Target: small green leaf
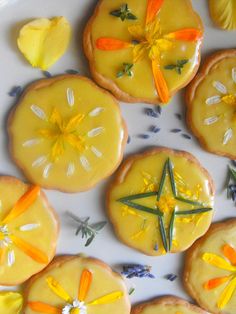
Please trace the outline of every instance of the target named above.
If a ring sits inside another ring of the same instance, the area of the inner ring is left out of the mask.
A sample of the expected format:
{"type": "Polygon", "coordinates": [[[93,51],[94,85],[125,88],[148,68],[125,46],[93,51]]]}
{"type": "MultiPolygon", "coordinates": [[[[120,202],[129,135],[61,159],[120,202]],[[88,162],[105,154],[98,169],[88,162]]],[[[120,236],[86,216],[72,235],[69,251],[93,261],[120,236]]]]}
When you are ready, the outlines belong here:
{"type": "Polygon", "coordinates": [[[162,193],[165,182],[166,177],[167,173],[168,165],[168,159],[165,163],[164,168],[163,170],[161,179],[158,192],[157,195],[157,199],[159,202],[162,193]]]}
{"type": "Polygon", "coordinates": [[[135,288],[131,287],[133,288],[130,288],[129,293],[129,295],[131,295],[135,292],[135,288]]]}
{"type": "Polygon", "coordinates": [[[172,64],[168,65],[167,64],[164,68],[164,69],[171,70],[172,70],[176,68],[176,65],[172,64]]]}
{"type": "Polygon", "coordinates": [[[195,215],[204,213],[209,212],[213,210],[213,208],[199,208],[197,209],[189,210],[176,212],[176,215],[195,215]]]}
{"type": "Polygon", "coordinates": [[[200,202],[187,199],[184,198],[180,196],[177,196],[175,199],[182,202],[193,205],[198,206],[203,206],[203,203],[200,202]]]}
{"type": "Polygon", "coordinates": [[[116,17],[120,18],[122,22],[126,20],[126,19],[129,20],[137,20],[137,17],[133,14],[131,12],[128,6],[128,4],[125,4],[121,6],[120,9],[111,11],[110,14],[111,15],[115,17],[116,17]]]}
{"type": "Polygon", "coordinates": [[[229,169],[231,177],[235,182],[236,180],[236,171],[232,168],[229,166],[229,169]]]}
{"type": "Polygon", "coordinates": [[[130,20],[137,20],[137,18],[134,14],[130,13],[127,14],[127,19],[130,20]]]}
{"type": "Polygon", "coordinates": [[[182,60],[177,60],[177,65],[181,67],[182,67],[190,61],[188,59],[184,59],[182,60]]]}
{"type": "Polygon", "coordinates": [[[173,170],[173,165],[170,159],[168,157],[168,167],[170,178],[172,190],[174,196],[177,197],[176,183],[175,182],[173,170]]]}
{"type": "Polygon", "coordinates": [[[174,224],[175,220],[176,210],[174,210],[171,217],[169,228],[169,250],[170,252],[172,248],[173,238],[174,224]]]}
{"type": "Polygon", "coordinates": [[[123,71],[119,71],[116,76],[117,76],[117,78],[123,77],[124,76],[124,72],[123,71]]]}
{"type": "Polygon", "coordinates": [[[163,217],[163,213],[158,209],[154,209],[138,204],[135,203],[130,201],[122,201],[120,202],[132,208],[137,209],[141,211],[155,215],[161,217],[163,217]]]}
{"type": "Polygon", "coordinates": [[[102,221],[104,222],[100,222],[92,224],[90,226],[93,230],[98,231],[102,230],[105,226],[107,223],[106,221],[102,221]]]}
{"type": "Polygon", "coordinates": [[[120,17],[121,15],[121,14],[120,10],[115,10],[111,12],[110,13],[110,14],[116,17],[120,17]]]}
{"type": "Polygon", "coordinates": [[[181,67],[176,67],[176,71],[180,76],[182,73],[181,67]]]}
{"type": "Polygon", "coordinates": [[[95,237],[95,235],[92,235],[86,242],[85,247],[87,247],[91,244],[95,237]]]}
{"type": "Polygon", "coordinates": [[[166,233],[164,225],[164,221],[163,217],[159,217],[160,231],[163,244],[164,247],[166,252],[168,252],[168,245],[167,240],[166,233]]]}

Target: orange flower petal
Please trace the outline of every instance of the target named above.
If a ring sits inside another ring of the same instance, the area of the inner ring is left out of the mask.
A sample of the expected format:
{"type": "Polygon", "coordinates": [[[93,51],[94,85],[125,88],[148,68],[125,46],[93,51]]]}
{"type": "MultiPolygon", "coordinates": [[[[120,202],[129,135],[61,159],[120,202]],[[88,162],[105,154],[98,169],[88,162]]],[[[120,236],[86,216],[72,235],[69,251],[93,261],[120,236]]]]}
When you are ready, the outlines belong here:
{"type": "Polygon", "coordinates": [[[152,69],[155,83],[158,94],[163,104],[164,103],[168,103],[170,97],[169,96],[169,92],[167,84],[163,75],[160,69],[160,65],[159,65],[158,61],[154,60],[152,62],[152,69]]]}
{"type": "Polygon", "coordinates": [[[36,248],[30,244],[19,238],[13,235],[11,235],[10,238],[15,245],[27,255],[37,262],[43,264],[48,264],[48,256],[46,255],[40,250],[36,248]]]}
{"type": "Polygon", "coordinates": [[[34,203],[37,198],[40,191],[40,187],[38,186],[33,186],[19,199],[12,209],[4,219],[2,223],[4,224],[8,223],[23,213],[34,203]]]}
{"type": "Polygon", "coordinates": [[[229,245],[227,244],[223,246],[223,252],[225,257],[228,258],[229,261],[234,265],[236,265],[236,250],[232,247],[229,245]]]}
{"type": "Polygon", "coordinates": [[[231,276],[224,276],[226,277],[221,277],[215,278],[210,280],[204,284],[204,289],[207,290],[211,290],[216,288],[226,282],[230,280],[231,276]]]}
{"type": "Polygon", "coordinates": [[[163,4],[164,0],[148,0],[147,8],[146,23],[147,24],[148,24],[153,21],[156,16],[160,10],[160,9],[163,4]]]}
{"type": "Polygon", "coordinates": [[[167,34],[165,37],[169,39],[173,39],[183,41],[196,41],[202,38],[203,35],[201,30],[190,28],[189,29],[185,28],[187,29],[182,29],[178,31],[167,34]]]}
{"type": "Polygon", "coordinates": [[[97,39],[96,43],[96,47],[101,50],[105,50],[110,51],[115,50],[119,50],[131,47],[132,45],[131,43],[123,41],[118,39],[113,38],[109,38],[103,37],[105,38],[101,38],[97,39]]]}
{"type": "Polygon", "coordinates": [[[78,297],[79,301],[84,301],[86,298],[88,292],[91,285],[92,279],[92,274],[89,270],[85,269],[82,273],[80,283],[79,292],[78,297]]]}
{"type": "Polygon", "coordinates": [[[57,308],[44,303],[38,302],[28,302],[28,307],[29,305],[30,309],[36,312],[44,313],[49,314],[61,314],[61,309],[59,309],[57,308]]]}
{"type": "Polygon", "coordinates": [[[7,248],[5,246],[1,248],[0,251],[0,265],[3,265],[4,263],[4,261],[6,253],[7,248]]]}

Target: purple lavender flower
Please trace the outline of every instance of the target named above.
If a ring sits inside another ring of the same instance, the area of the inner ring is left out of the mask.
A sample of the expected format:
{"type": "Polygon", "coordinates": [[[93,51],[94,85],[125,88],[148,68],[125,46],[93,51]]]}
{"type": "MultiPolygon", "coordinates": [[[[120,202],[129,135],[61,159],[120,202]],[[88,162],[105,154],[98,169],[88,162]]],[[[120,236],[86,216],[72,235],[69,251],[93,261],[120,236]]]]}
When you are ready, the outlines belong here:
{"type": "Polygon", "coordinates": [[[155,277],[154,275],[150,273],[152,267],[150,266],[138,264],[126,264],[128,265],[123,265],[123,269],[122,274],[127,277],[126,278],[130,279],[135,277],[142,278],[150,278],[154,279],[155,277]]]}

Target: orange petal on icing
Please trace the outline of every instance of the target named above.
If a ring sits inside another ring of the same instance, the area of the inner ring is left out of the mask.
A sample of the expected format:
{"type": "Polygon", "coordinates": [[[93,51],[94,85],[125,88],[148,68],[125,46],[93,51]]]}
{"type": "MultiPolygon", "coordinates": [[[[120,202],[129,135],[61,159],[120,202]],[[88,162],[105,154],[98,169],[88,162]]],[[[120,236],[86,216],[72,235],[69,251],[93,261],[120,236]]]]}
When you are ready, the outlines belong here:
{"type": "Polygon", "coordinates": [[[7,248],[4,246],[0,249],[0,265],[3,265],[4,264],[4,260],[6,253],[7,248]]]}
{"type": "Polygon", "coordinates": [[[203,35],[201,30],[190,28],[185,28],[187,29],[182,29],[178,31],[170,33],[165,36],[166,38],[178,40],[183,41],[196,41],[202,38],[202,34],[203,35]]]}
{"type": "Polygon", "coordinates": [[[152,68],[155,84],[160,98],[163,104],[164,103],[168,103],[170,97],[169,96],[169,91],[164,77],[160,69],[160,65],[159,65],[158,61],[154,60],[152,62],[152,68]]]}
{"type": "Polygon", "coordinates": [[[131,47],[132,45],[131,43],[123,41],[118,39],[113,38],[109,38],[103,37],[105,38],[101,38],[97,39],[96,43],[96,47],[101,50],[113,51],[114,50],[119,50],[131,47]]]}
{"type": "Polygon", "coordinates": [[[34,203],[37,198],[40,191],[40,187],[38,186],[33,186],[20,198],[9,213],[4,219],[2,223],[4,224],[8,223],[23,213],[34,203]]]}
{"type": "Polygon", "coordinates": [[[215,278],[210,280],[204,284],[204,289],[207,290],[211,290],[216,288],[226,282],[229,281],[231,276],[224,276],[226,277],[221,277],[215,278]]]}
{"type": "Polygon", "coordinates": [[[49,314],[61,314],[61,309],[54,307],[44,303],[38,302],[28,302],[28,307],[29,305],[30,309],[36,312],[44,313],[49,314]]]}
{"type": "Polygon", "coordinates": [[[36,248],[30,244],[19,238],[14,235],[11,235],[10,238],[15,245],[27,255],[37,262],[43,264],[48,264],[48,256],[46,255],[40,250],[36,248]]]}
{"type": "Polygon", "coordinates": [[[234,265],[236,265],[236,250],[232,247],[229,245],[227,244],[223,246],[223,252],[225,257],[228,258],[229,261],[234,265]]]}
{"type": "Polygon", "coordinates": [[[163,4],[164,0],[148,0],[147,8],[146,23],[147,24],[148,24],[153,21],[156,16],[160,10],[160,9],[163,4]]]}
{"type": "Polygon", "coordinates": [[[88,292],[91,285],[92,279],[92,274],[89,270],[85,269],[82,273],[80,282],[79,293],[78,297],[79,301],[84,301],[86,298],[88,292]]]}

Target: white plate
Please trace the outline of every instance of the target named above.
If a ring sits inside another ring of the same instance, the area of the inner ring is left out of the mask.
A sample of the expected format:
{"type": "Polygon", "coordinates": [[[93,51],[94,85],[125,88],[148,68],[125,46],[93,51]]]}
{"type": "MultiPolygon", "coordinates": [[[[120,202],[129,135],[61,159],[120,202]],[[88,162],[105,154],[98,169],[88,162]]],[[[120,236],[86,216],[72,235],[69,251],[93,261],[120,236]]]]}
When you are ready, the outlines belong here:
{"type": "MultiPolygon", "coordinates": [[[[33,68],[27,63],[18,51],[16,44],[17,35],[20,27],[26,22],[37,17],[48,17],[64,15],[70,22],[73,27],[73,36],[70,48],[60,61],[49,70],[53,74],[59,74],[68,69],[78,69],[81,74],[89,76],[88,64],[83,54],[82,45],[82,34],[86,22],[92,13],[98,0],[19,0],[13,4],[0,9],[0,130],[0,174],[11,175],[24,179],[24,177],[11,160],[7,147],[6,119],[10,109],[14,105],[15,99],[8,96],[9,90],[16,85],[24,86],[32,81],[43,77],[41,71],[33,68]]],[[[61,230],[57,254],[73,254],[82,253],[102,259],[116,269],[117,265],[125,263],[137,263],[151,265],[156,279],[136,279],[127,281],[128,286],[135,285],[136,291],[131,298],[133,303],[143,301],[160,295],[171,294],[188,299],[181,282],[181,272],[183,264],[183,254],[169,255],[156,258],[143,255],[127,247],[117,240],[110,224],[98,235],[91,246],[85,248],[80,237],[75,237],[75,227],[70,219],[64,214],[68,209],[81,217],[90,216],[92,221],[96,222],[106,219],[105,210],[105,192],[109,179],[88,192],[75,195],[65,194],[53,191],[45,191],[50,201],[60,215],[61,221],[61,230]],[[171,283],[162,277],[170,272],[179,275],[177,280],[171,283]]],[[[196,156],[212,175],[216,185],[217,195],[215,205],[216,211],[214,221],[235,216],[236,210],[232,201],[226,199],[225,184],[228,160],[205,152],[194,138],[190,141],[177,134],[170,133],[171,128],[180,128],[187,132],[185,121],[178,121],[174,113],[180,113],[184,115],[185,105],[181,91],[172,101],[169,106],[163,109],[162,117],[158,119],[151,118],[145,115],[143,111],[146,107],[153,107],[141,104],[133,105],[121,104],[122,111],[127,122],[132,141],[126,148],[126,155],[132,153],[143,151],[146,148],[157,145],[186,150],[196,156]],[[156,125],[161,128],[161,132],[153,135],[148,140],[140,139],[138,135],[147,132],[151,125],[156,125]]],[[[202,18],[205,26],[205,37],[203,49],[203,59],[211,53],[219,49],[232,48],[235,42],[235,32],[226,32],[215,28],[210,19],[207,5],[207,1],[193,0],[193,5],[202,18]]]]}

